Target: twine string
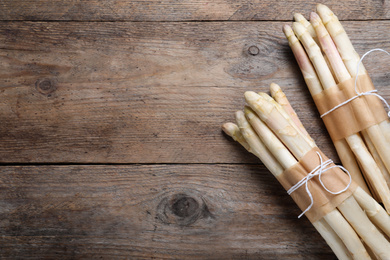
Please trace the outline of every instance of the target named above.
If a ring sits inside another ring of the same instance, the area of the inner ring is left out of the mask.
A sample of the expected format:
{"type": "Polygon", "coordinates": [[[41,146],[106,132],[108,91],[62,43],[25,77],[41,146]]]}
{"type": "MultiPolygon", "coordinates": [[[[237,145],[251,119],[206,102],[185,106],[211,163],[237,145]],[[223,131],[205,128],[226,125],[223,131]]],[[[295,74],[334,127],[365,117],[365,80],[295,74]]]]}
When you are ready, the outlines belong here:
{"type": "Polygon", "coordinates": [[[287,193],[290,195],[302,186],[305,185],[305,189],[311,201],[310,205],[297,217],[301,218],[307,211],[311,209],[314,203],[313,195],[311,193],[309,189],[308,184],[309,180],[315,177],[316,176],[318,176],[320,182],[323,188],[328,192],[335,195],[340,194],[346,191],[350,186],[352,182],[352,178],[350,174],[347,169],[346,170],[343,166],[337,165],[332,165],[333,161],[330,159],[324,162],[322,157],[319,152],[316,152],[319,157],[320,161],[320,164],[315,168],[306,176],[303,178],[288,190],[287,193]],[[333,191],[329,190],[323,182],[321,178],[322,174],[327,171],[334,168],[339,168],[348,174],[350,180],[347,186],[339,191],[333,191]]]}
{"type": "MultiPolygon", "coordinates": [[[[356,75],[354,84],[355,88],[356,96],[353,97],[337,105],[328,111],[324,113],[320,116],[321,118],[327,115],[335,110],[340,107],[350,102],[359,97],[364,96],[370,95],[378,97],[386,106],[388,111],[387,115],[390,119],[390,107],[388,103],[381,95],[377,94],[378,91],[376,89],[374,90],[369,91],[365,92],[358,92],[357,87],[357,83],[358,75],[357,77],[356,75]]],[[[356,74],[357,75],[359,71],[359,67],[365,57],[369,54],[375,51],[380,51],[385,53],[390,56],[390,53],[385,50],[378,48],[369,51],[364,54],[359,61],[357,65],[356,74]]]]}

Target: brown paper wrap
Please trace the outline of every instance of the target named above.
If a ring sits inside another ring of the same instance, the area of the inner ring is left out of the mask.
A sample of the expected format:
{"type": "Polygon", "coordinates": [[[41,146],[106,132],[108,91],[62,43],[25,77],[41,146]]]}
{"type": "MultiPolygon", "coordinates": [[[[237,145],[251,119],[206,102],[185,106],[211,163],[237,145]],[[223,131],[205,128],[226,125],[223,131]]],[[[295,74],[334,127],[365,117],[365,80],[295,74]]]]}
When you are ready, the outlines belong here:
{"type": "MultiPolygon", "coordinates": [[[[317,221],[334,209],[350,196],[355,191],[357,184],[352,181],[348,189],[344,192],[336,195],[328,192],[324,189],[319,180],[319,176],[316,176],[308,181],[308,188],[313,197],[313,207],[305,213],[305,214],[312,223],[317,221]]],[[[277,177],[278,180],[287,191],[306,176],[320,164],[320,158],[316,152],[319,152],[324,163],[328,158],[317,148],[313,148],[296,164],[285,171],[277,177]]],[[[350,182],[350,177],[344,172],[340,168],[336,167],[322,173],[321,179],[327,189],[333,192],[337,192],[346,188],[350,182]]],[[[310,198],[306,190],[305,185],[302,185],[290,195],[303,212],[311,203],[310,198]]],[[[334,165],[333,163],[329,167],[334,165]]]]}
{"type": "MultiPolygon", "coordinates": [[[[322,118],[333,141],[340,140],[376,124],[377,124],[387,119],[387,115],[382,103],[378,97],[371,95],[364,95],[366,96],[361,96],[338,108],[322,118]]],[[[326,90],[312,97],[321,115],[329,111],[336,106],[355,96],[356,96],[355,85],[355,78],[352,78],[326,90]]],[[[367,74],[358,76],[357,85],[357,89],[359,93],[370,91],[375,89],[371,80],[367,74]]]]}

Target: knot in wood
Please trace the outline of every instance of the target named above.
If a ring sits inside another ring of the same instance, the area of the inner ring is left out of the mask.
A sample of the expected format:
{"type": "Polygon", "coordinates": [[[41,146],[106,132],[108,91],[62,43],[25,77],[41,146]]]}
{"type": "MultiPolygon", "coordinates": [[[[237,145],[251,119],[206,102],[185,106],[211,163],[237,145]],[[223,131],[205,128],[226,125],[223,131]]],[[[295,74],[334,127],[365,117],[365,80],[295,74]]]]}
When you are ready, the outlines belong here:
{"type": "Polygon", "coordinates": [[[205,202],[201,196],[192,191],[189,191],[185,193],[180,192],[176,193],[166,194],[160,202],[157,207],[157,218],[165,224],[176,224],[180,226],[187,226],[192,224],[200,219],[211,217],[212,218],[213,216],[210,212],[205,202]]]}
{"type": "Polygon", "coordinates": [[[254,45],[252,47],[251,45],[248,49],[248,53],[253,56],[254,56],[258,55],[260,51],[258,47],[254,45]]]}
{"type": "Polygon", "coordinates": [[[56,85],[54,80],[45,78],[46,79],[43,79],[37,80],[36,84],[35,84],[37,91],[44,95],[47,95],[55,91],[56,89],[56,85]]]}
{"type": "Polygon", "coordinates": [[[171,207],[173,213],[178,216],[183,218],[188,217],[195,214],[199,208],[199,204],[194,198],[185,195],[178,197],[176,201],[173,201],[173,203],[171,207]]]}

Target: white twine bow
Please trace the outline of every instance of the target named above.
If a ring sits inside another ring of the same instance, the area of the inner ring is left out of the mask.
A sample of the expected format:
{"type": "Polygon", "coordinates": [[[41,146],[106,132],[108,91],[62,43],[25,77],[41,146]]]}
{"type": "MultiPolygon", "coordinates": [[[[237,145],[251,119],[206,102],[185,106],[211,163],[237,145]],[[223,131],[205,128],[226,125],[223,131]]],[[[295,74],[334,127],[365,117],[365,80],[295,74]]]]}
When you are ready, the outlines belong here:
{"type": "MultiPolygon", "coordinates": [[[[357,89],[357,81],[358,77],[356,76],[355,79],[355,88],[356,96],[353,97],[339,104],[331,109],[320,116],[321,118],[332,112],[338,108],[346,104],[359,97],[367,95],[371,95],[376,96],[387,106],[388,112],[387,114],[390,119],[390,107],[386,100],[381,96],[376,92],[378,92],[376,89],[374,90],[359,93],[357,89]]],[[[377,51],[385,52],[386,54],[390,55],[390,53],[385,50],[378,48],[369,51],[364,54],[361,58],[357,66],[356,75],[357,75],[359,71],[359,67],[361,63],[365,57],[366,56],[372,52],[377,51]]]]}
{"type": "Polygon", "coordinates": [[[320,182],[323,188],[328,192],[335,195],[340,194],[344,192],[350,187],[352,180],[352,178],[350,174],[347,169],[346,170],[343,166],[337,165],[329,166],[334,162],[330,159],[326,160],[328,161],[323,162],[323,159],[320,153],[316,152],[319,157],[320,161],[320,164],[315,168],[306,176],[288,190],[287,193],[290,195],[299,188],[303,185],[305,185],[305,188],[307,193],[310,198],[311,202],[309,206],[297,217],[301,218],[307,211],[311,209],[314,203],[313,197],[308,187],[308,181],[316,176],[318,176],[320,182]],[[339,168],[348,174],[350,180],[348,184],[345,188],[341,190],[336,192],[329,190],[326,186],[322,181],[321,177],[322,173],[334,168],[339,168]]]}

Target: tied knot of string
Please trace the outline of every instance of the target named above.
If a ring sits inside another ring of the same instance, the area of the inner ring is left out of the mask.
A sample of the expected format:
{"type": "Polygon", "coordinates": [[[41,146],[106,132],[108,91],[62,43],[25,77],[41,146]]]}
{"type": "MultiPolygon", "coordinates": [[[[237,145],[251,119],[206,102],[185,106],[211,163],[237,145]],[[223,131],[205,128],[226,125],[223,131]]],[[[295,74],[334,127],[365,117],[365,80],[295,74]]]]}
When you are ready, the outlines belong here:
{"type": "MultiPolygon", "coordinates": [[[[354,82],[356,96],[353,97],[339,104],[328,111],[324,113],[320,116],[321,118],[327,115],[335,110],[340,107],[352,101],[357,98],[361,97],[362,96],[366,96],[370,95],[378,97],[386,106],[388,111],[387,115],[390,119],[390,107],[388,103],[381,95],[377,94],[378,90],[373,90],[365,92],[358,92],[357,87],[357,81],[358,77],[356,76],[355,79],[355,84],[354,82]]],[[[386,54],[390,55],[390,53],[382,49],[376,48],[378,49],[373,49],[365,53],[361,58],[357,66],[356,75],[357,75],[359,71],[359,67],[361,63],[366,56],[372,52],[377,51],[385,52],[386,54]]]]}
{"type": "Polygon", "coordinates": [[[309,189],[308,184],[309,180],[310,180],[315,177],[318,176],[321,186],[328,192],[335,195],[340,194],[346,191],[350,186],[352,182],[352,178],[349,172],[342,166],[338,165],[334,165],[332,160],[330,159],[324,162],[322,157],[319,152],[316,152],[319,157],[320,161],[320,164],[315,168],[306,176],[288,190],[287,193],[290,195],[299,188],[304,185],[307,193],[311,201],[310,205],[297,217],[301,218],[307,211],[311,209],[314,203],[313,195],[311,193],[309,189]],[[326,187],[321,178],[322,174],[327,171],[332,169],[334,168],[339,168],[348,174],[350,180],[347,186],[339,191],[332,191],[326,187]]]}

